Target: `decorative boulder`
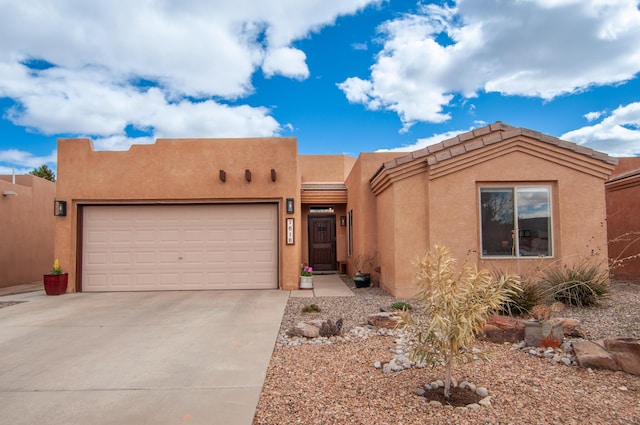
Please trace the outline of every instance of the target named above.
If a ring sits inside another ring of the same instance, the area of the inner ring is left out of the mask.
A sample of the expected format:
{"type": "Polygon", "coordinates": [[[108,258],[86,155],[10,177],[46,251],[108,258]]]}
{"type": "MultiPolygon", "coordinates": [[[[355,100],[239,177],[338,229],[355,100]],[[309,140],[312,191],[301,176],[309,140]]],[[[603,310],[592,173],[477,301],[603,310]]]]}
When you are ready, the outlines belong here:
{"type": "Polygon", "coordinates": [[[343,320],[340,318],[334,321],[330,319],[325,320],[317,319],[305,322],[299,322],[287,333],[291,336],[299,336],[308,338],[327,337],[338,335],[342,333],[343,320]]]}
{"type": "Polygon", "coordinates": [[[373,326],[381,328],[393,329],[396,328],[400,318],[398,314],[393,312],[381,312],[379,313],[370,314],[367,318],[367,323],[373,326]]]}
{"type": "Polygon", "coordinates": [[[613,355],[604,348],[602,342],[598,343],[586,340],[577,340],[572,343],[573,348],[578,364],[582,367],[588,367],[612,370],[618,370],[616,361],[613,355]]]}
{"type": "Polygon", "coordinates": [[[489,341],[494,343],[501,344],[505,342],[509,342],[513,343],[518,342],[524,339],[524,324],[522,320],[506,316],[492,316],[484,327],[482,332],[478,337],[481,339],[489,341]]]}
{"type": "Polygon", "coordinates": [[[308,338],[315,338],[319,336],[320,328],[309,323],[304,322],[300,322],[293,327],[289,332],[289,336],[300,336],[308,338]]]}
{"type": "Polygon", "coordinates": [[[620,370],[636,375],[640,375],[640,339],[633,338],[613,337],[603,339],[604,348],[613,355],[620,370]]]}

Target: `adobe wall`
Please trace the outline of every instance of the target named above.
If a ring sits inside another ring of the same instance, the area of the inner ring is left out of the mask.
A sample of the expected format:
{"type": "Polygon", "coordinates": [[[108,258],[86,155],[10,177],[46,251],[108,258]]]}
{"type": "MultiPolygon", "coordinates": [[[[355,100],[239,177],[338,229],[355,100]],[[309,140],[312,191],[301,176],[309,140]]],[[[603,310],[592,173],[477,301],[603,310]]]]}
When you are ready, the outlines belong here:
{"type": "Polygon", "coordinates": [[[298,159],[300,168],[301,182],[344,182],[357,159],[346,155],[300,155],[298,159]]]}
{"type": "Polygon", "coordinates": [[[379,220],[378,229],[378,245],[385,248],[379,250],[381,257],[384,261],[385,267],[382,271],[380,286],[398,298],[409,298],[415,296],[416,292],[415,280],[416,272],[414,262],[429,250],[431,206],[428,201],[430,190],[426,173],[420,173],[399,181],[394,184],[391,189],[384,192],[377,199],[377,208],[379,220]],[[386,249],[388,241],[392,237],[394,250],[390,251],[386,249]],[[387,191],[392,198],[391,203],[384,196],[387,191]],[[387,210],[392,211],[392,217],[385,217],[389,214],[387,210]],[[389,225],[391,219],[393,226],[389,225]]]}
{"type": "Polygon", "coordinates": [[[205,203],[259,201],[276,202],[280,204],[280,284],[283,289],[296,289],[298,285],[300,254],[299,244],[301,227],[297,142],[295,138],[250,138],[246,139],[160,139],[150,145],[134,145],[126,152],[95,152],[89,139],[60,139],[58,146],[58,177],[57,198],[68,202],[68,217],[56,217],[56,254],[62,267],[70,273],[69,291],[75,291],[76,275],[77,208],[79,204],[96,203],[154,203],[159,201],[171,203],[192,202],[205,203]],[[296,245],[286,245],[285,217],[295,217],[296,245]],[[285,209],[285,198],[294,198],[296,203],[295,214],[287,216],[285,209]],[[251,182],[245,180],[245,170],[251,170],[251,182]],[[226,182],[220,180],[220,169],[226,172],[226,182]],[[276,171],[276,181],[271,181],[271,168],[276,171]]]}
{"type": "Polygon", "coordinates": [[[53,207],[56,190],[56,184],[47,180],[31,175],[20,175],[16,177],[16,183],[12,184],[12,176],[0,176],[0,227],[2,233],[0,247],[0,287],[41,282],[44,274],[48,273],[52,268],[54,259],[54,244],[55,224],[53,212],[53,207]],[[16,195],[3,196],[4,191],[15,192],[16,195]]]}
{"type": "MultiPolygon", "coordinates": [[[[388,231],[390,226],[388,221],[380,220],[377,215],[376,200],[371,190],[369,181],[380,168],[384,162],[407,154],[402,152],[376,152],[372,153],[361,153],[353,167],[346,181],[349,195],[349,199],[346,210],[353,210],[353,255],[348,258],[348,273],[351,277],[356,273],[354,261],[357,256],[376,256],[376,262],[382,271],[384,266],[381,262],[380,249],[389,250],[388,246],[379,245],[378,232],[381,229],[388,231]]],[[[380,275],[374,272],[371,277],[374,282],[380,281],[380,275]]]]}
{"type": "Polygon", "coordinates": [[[599,254],[601,262],[605,260],[607,243],[603,178],[591,175],[576,169],[560,165],[554,161],[531,155],[524,151],[516,150],[503,155],[499,155],[478,164],[430,181],[430,195],[429,202],[431,218],[430,244],[442,243],[450,247],[455,258],[461,262],[467,260],[490,269],[508,270],[521,274],[530,268],[539,267],[552,263],[566,264],[580,260],[593,252],[599,254]],[[479,186],[498,183],[506,185],[547,184],[552,187],[552,217],[553,257],[542,259],[535,257],[521,257],[517,259],[482,259],[480,251],[480,221],[479,186]]]}

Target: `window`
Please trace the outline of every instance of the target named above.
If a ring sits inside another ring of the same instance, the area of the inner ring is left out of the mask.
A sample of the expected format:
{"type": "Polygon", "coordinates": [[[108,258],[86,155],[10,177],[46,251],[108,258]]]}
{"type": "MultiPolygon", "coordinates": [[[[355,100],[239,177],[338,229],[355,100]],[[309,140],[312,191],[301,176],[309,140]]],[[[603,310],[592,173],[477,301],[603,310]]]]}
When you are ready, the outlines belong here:
{"type": "Polygon", "coordinates": [[[349,210],[348,212],[347,221],[347,234],[348,242],[347,240],[348,248],[348,256],[351,256],[353,253],[353,235],[352,231],[353,227],[353,210],[349,210]]]}
{"type": "Polygon", "coordinates": [[[480,193],[481,223],[481,251],[483,256],[522,257],[552,256],[550,186],[518,186],[513,187],[481,188],[480,193]]]}

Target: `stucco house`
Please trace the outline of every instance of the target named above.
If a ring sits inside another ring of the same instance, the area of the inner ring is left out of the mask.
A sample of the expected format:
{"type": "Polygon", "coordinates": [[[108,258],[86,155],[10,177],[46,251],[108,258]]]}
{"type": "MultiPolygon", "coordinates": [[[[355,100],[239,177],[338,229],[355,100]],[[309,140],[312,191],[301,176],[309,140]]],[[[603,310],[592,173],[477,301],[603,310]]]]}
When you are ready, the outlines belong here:
{"type": "Polygon", "coordinates": [[[59,140],[57,199],[67,202],[67,216],[56,218],[56,256],[70,275],[70,291],[191,290],[225,288],[265,288],[298,289],[301,264],[310,264],[315,270],[355,272],[355,259],[373,256],[373,280],[396,297],[414,295],[412,261],[435,243],[447,244],[458,258],[519,272],[540,262],[565,261],[594,249],[606,252],[607,244],[604,182],[608,179],[617,161],[601,153],[541,133],[497,122],[412,153],[361,153],[358,158],[342,155],[299,155],[296,138],[202,139],[158,139],[154,145],[135,145],[125,152],[95,152],[89,139],[63,139],[59,140]]]}
{"type": "Polygon", "coordinates": [[[42,276],[50,270],[53,264],[55,228],[56,224],[53,213],[56,184],[42,178],[31,175],[0,175],[0,241],[0,287],[34,283],[42,280],[42,276]]]}
{"type": "Polygon", "coordinates": [[[619,158],[619,163],[605,186],[606,192],[608,241],[609,256],[612,262],[611,274],[617,279],[640,281],[640,157],[632,157],[628,158],[619,158]]]}

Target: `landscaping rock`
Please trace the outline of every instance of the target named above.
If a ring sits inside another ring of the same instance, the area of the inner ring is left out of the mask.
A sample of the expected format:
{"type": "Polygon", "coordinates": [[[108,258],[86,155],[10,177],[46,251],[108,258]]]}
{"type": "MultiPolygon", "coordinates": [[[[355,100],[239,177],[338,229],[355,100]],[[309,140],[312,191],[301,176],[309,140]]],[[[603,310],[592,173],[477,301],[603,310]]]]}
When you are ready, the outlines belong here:
{"type": "Polygon", "coordinates": [[[573,348],[578,364],[582,367],[592,367],[611,370],[618,370],[615,358],[600,344],[586,340],[577,340],[573,342],[573,348]]]}
{"type": "Polygon", "coordinates": [[[391,312],[381,312],[379,313],[370,314],[367,318],[367,323],[373,326],[380,328],[392,329],[396,328],[400,318],[397,313],[391,312]]]}
{"type": "Polygon", "coordinates": [[[557,318],[556,320],[560,322],[562,325],[564,335],[568,337],[581,338],[585,338],[586,335],[579,320],[571,318],[557,318]]]}
{"type": "Polygon", "coordinates": [[[506,316],[492,316],[483,330],[479,338],[495,343],[502,344],[500,343],[509,342],[514,343],[524,339],[524,325],[522,320],[506,316]]]}
{"type": "Polygon", "coordinates": [[[640,376],[640,339],[633,338],[613,337],[603,339],[604,347],[615,358],[618,368],[623,371],[640,376]]]}
{"type": "Polygon", "coordinates": [[[317,338],[319,335],[320,328],[308,323],[304,322],[300,322],[293,327],[289,332],[289,336],[300,336],[308,338],[317,338]]]}
{"type": "Polygon", "coordinates": [[[325,320],[321,319],[310,320],[310,321],[297,323],[288,333],[290,337],[304,337],[309,338],[328,337],[341,335],[342,331],[342,319],[337,319],[335,322],[330,319],[325,320]]]}

